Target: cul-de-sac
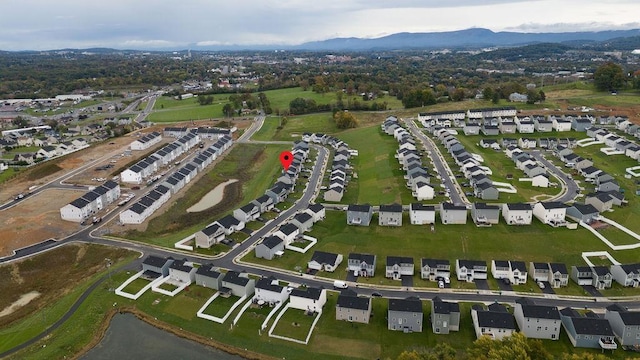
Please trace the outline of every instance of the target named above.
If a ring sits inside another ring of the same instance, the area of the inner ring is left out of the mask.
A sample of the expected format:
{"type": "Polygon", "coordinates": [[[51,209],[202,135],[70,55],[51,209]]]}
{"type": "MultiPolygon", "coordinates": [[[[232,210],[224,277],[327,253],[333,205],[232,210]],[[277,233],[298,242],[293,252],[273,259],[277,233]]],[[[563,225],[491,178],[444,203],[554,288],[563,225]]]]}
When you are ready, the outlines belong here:
{"type": "Polygon", "coordinates": [[[640,353],[640,203],[640,44],[637,31],[563,32],[544,38],[541,33],[497,32],[481,41],[478,28],[455,32],[405,33],[413,42],[402,37],[321,41],[281,48],[206,48],[121,50],[105,48],[0,52],[0,357],[11,359],[105,358],[118,357],[266,359],[633,359],[640,353]]]}

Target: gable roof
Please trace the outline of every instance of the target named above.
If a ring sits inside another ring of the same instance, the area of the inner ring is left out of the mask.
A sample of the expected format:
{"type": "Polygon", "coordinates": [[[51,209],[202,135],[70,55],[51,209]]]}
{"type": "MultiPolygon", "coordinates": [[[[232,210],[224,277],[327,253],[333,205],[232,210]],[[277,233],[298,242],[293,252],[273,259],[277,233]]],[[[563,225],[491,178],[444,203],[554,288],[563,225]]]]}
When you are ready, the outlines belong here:
{"type": "Polygon", "coordinates": [[[274,292],[279,293],[281,293],[284,288],[285,287],[275,284],[273,284],[274,280],[275,279],[270,277],[268,278],[263,278],[265,277],[258,279],[255,285],[255,288],[274,292]]]}
{"type": "Polygon", "coordinates": [[[298,297],[310,299],[315,300],[319,300],[323,289],[322,288],[308,287],[306,289],[302,289],[298,288],[293,289],[290,294],[291,297],[298,297]]]}
{"type": "Polygon", "coordinates": [[[446,302],[441,299],[437,296],[432,299],[433,305],[433,312],[439,314],[443,314],[458,313],[460,312],[459,305],[458,303],[452,302],[446,302]]]}
{"type": "Polygon", "coordinates": [[[557,307],[553,306],[534,305],[526,304],[521,304],[524,317],[533,318],[545,319],[560,320],[560,314],[557,307]]]}
{"type": "Polygon", "coordinates": [[[402,211],[402,205],[393,203],[395,204],[387,205],[380,205],[379,210],[381,212],[386,212],[401,213],[402,211]]]}
{"type": "Polygon", "coordinates": [[[335,264],[337,260],[338,256],[338,254],[320,251],[315,251],[311,257],[311,261],[314,261],[320,264],[335,264]]]}
{"type": "Polygon", "coordinates": [[[213,269],[217,269],[211,264],[206,264],[201,266],[197,269],[196,274],[204,276],[211,278],[218,279],[222,274],[216,270],[213,269]]]}
{"type": "Polygon", "coordinates": [[[352,295],[348,293],[343,292],[338,296],[337,303],[338,307],[361,310],[368,310],[369,308],[371,299],[367,297],[360,297],[352,295]]]}
{"type": "Polygon", "coordinates": [[[355,260],[367,263],[368,264],[373,264],[375,263],[376,255],[369,254],[355,253],[350,253],[348,256],[348,260],[355,260]]]}
{"type": "Polygon", "coordinates": [[[231,283],[236,285],[245,286],[248,284],[250,279],[239,275],[241,274],[235,271],[228,271],[223,278],[222,281],[231,283]]]}
{"type": "Polygon", "coordinates": [[[359,212],[370,212],[372,208],[371,205],[367,204],[357,205],[359,204],[352,204],[348,206],[348,211],[359,212]]]}
{"type": "Polygon", "coordinates": [[[387,256],[386,261],[386,266],[390,266],[404,264],[409,264],[413,265],[414,261],[412,257],[403,257],[391,256],[387,256]]]}
{"type": "Polygon", "coordinates": [[[262,244],[267,247],[267,248],[272,249],[279,245],[279,244],[283,243],[283,241],[280,237],[272,235],[262,241],[262,244]]]}
{"type": "Polygon", "coordinates": [[[389,303],[388,307],[389,311],[396,311],[409,312],[422,313],[422,303],[419,298],[415,297],[409,297],[405,299],[395,299],[393,298],[389,299],[389,303]]]}

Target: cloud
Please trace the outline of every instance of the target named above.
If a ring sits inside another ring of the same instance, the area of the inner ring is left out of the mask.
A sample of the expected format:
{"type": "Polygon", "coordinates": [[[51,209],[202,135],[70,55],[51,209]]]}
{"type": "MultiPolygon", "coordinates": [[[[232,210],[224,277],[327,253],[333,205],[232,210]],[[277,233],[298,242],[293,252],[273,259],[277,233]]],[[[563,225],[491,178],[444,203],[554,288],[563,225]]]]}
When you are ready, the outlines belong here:
{"type": "Polygon", "coordinates": [[[610,22],[599,22],[591,21],[593,22],[569,23],[554,23],[550,24],[536,23],[527,23],[512,27],[506,28],[503,30],[523,32],[569,32],[592,31],[615,30],[623,30],[640,29],[640,22],[633,22],[621,24],[618,24],[610,22]]]}
{"type": "Polygon", "coordinates": [[[123,46],[133,48],[165,48],[174,46],[178,46],[182,45],[175,42],[164,40],[127,40],[121,43],[123,46]]]}

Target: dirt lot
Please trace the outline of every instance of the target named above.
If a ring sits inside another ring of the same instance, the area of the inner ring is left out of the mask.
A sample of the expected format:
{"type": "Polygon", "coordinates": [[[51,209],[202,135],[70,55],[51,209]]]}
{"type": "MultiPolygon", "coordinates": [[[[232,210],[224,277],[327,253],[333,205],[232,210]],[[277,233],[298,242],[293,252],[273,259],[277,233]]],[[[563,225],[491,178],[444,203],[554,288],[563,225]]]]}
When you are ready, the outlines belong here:
{"type": "Polygon", "coordinates": [[[76,231],[81,228],[79,224],[62,220],[60,216],[60,208],[84,193],[83,191],[51,189],[25,199],[13,207],[2,212],[0,218],[0,256],[10,255],[13,250],[41,242],[50,238],[59,239],[76,231]]]}

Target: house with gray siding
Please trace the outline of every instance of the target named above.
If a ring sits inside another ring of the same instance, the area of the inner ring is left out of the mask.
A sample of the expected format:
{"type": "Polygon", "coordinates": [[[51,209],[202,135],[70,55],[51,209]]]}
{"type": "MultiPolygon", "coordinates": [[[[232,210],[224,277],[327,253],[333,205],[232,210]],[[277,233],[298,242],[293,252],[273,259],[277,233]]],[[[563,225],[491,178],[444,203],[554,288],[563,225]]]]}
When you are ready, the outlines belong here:
{"type": "Polygon", "coordinates": [[[144,259],[142,264],[143,276],[147,278],[165,277],[169,275],[169,268],[174,261],[174,259],[170,257],[168,258],[164,258],[152,255],[149,255],[144,259]]]}
{"type": "Polygon", "coordinates": [[[380,205],[378,218],[380,226],[402,226],[402,216],[403,212],[402,209],[402,205],[398,204],[393,204],[389,205],[380,205]]]}
{"type": "Polygon", "coordinates": [[[218,224],[219,223],[214,223],[199,231],[195,233],[195,239],[196,247],[203,248],[210,248],[214,244],[218,243],[225,238],[225,229],[218,224]]]}
{"type": "Polygon", "coordinates": [[[218,271],[218,269],[211,264],[205,264],[198,268],[195,274],[195,281],[196,285],[202,286],[216,290],[220,289],[222,281],[223,274],[218,271]]]}
{"type": "Polygon", "coordinates": [[[369,226],[372,217],[373,211],[372,206],[368,204],[358,205],[353,204],[348,206],[347,211],[347,224],[352,225],[369,226]]]}
{"type": "Polygon", "coordinates": [[[235,271],[228,271],[223,277],[220,290],[227,293],[231,293],[232,295],[240,297],[253,295],[255,286],[255,280],[249,278],[247,273],[239,273],[235,271]]]}
{"type": "Polygon", "coordinates": [[[568,286],[569,277],[569,273],[564,263],[549,263],[550,275],[549,281],[552,287],[555,288],[564,287],[568,286]]]}
{"type": "Polygon", "coordinates": [[[310,231],[314,223],[312,215],[306,212],[302,212],[295,215],[291,221],[291,225],[292,224],[299,228],[300,233],[307,232],[305,231],[310,231]]]}
{"type": "Polygon", "coordinates": [[[322,270],[330,272],[334,272],[341,263],[344,257],[340,254],[338,254],[320,251],[315,251],[312,256],[308,264],[308,268],[313,270],[322,271],[322,270]]]}
{"type": "Polygon", "coordinates": [[[450,331],[459,331],[460,317],[460,309],[458,303],[443,301],[437,296],[432,299],[431,308],[431,314],[430,318],[432,326],[432,330],[434,334],[449,334],[450,331]]]}
{"type": "Polygon", "coordinates": [[[265,239],[255,247],[255,255],[257,258],[261,258],[269,260],[272,260],[274,257],[283,255],[285,247],[284,241],[278,236],[272,235],[265,239]]]}
{"type": "Polygon", "coordinates": [[[389,330],[402,331],[406,333],[413,332],[422,332],[423,324],[423,318],[422,303],[420,299],[416,297],[409,297],[405,299],[388,299],[388,313],[387,317],[389,330]]]}
{"type": "Polygon", "coordinates": [[[280,285],[278,280],[272,277],[265,278],[263,277],[258,280],[255,284],[254,288],[255,292],[254,301],[257,302],[263,301],[271,306],[280,303],[284,303],[288,299],[289,293],[286,287],[280,285]]]}
{"type": "Polygon", "coordinates": [[[450,264],[449,260],[443,259],[433,259],[421,258],[421,278],[426,279],[430,281],[435,281],[440,278],[450,278],[450,264]]]}
{"type": "Polygon", "coordinates": [[[376,259],[376,255],[356,253],[350,253],[348,256],[347,267],[347,271],[352,272],[356,276],[373,277],[375,274],[376,259]]]}
{"type": "Polygon", "coordinates": [[[440,216],[442,224],[466,224],[467,218],[467,208],[463,205],[455,205],[451,203],[445,202],[440,204],[440,216]]]}
{"type": "Polygon", "coordinates": [[[635,288],[640,286],[640,263],[635,263],[633,264],[624,264],[612,265],[610,269],[613,279],[622,286],[635,288]]]}
{"type": "Polygon", "coordinates": [[[491,184],[493,183],[486,182],[475,184],[474,189],[475,196],[483,200],[497,200],[499,196],[499,192],[496,187],[491,184]]]}
{"type": "Polygon", "coordinates": [[[617,345],[613,331],[609,322],[606,318],[601,318],[590,311],[583,315],[571,308],[565,308],[560,311],[561,320],[564,328],[573,346],[581,348],[593,348],[607,350],[613,350],[617,349],[617,345]]]}
{"type": "Polygon", "coordinates": [[[566,216],[571,219],[578,222],[583,222],[589,225],[593,220],[599,216],[599,212],[593,205],[589,204],[574,203],[568,207],[566,211],[566,216]]]}
{"type": "Polygon", "coordinates": [[[371,316],[371,297],[358,297],[354,291],[346,289],[340,293],[337,299],[336,306],[336,320],[344,320],[350,322],[355,322],[368,324],[371,316]]]}
{"type": "Polygon", "coordinates": [[[608,320],[613,332],[621,346],[627,346],[637,348],[640,346],[640,311],[630,311],[619,304],[614,304],[606,307],[605,319],[608,320]]]}
{"type": "Polygon", "coordinates": [[[516,330],[516,325],[513,314],[509,313],[505,306],[497,303],[493,303],[487,307],[483,305],[477,304],[473,305],[471,309],[471,315],[477,339],[487,335],[494,340],[501,340],[506,337],[511,336],[516,330]]]}
{"type": "Polygon", "coordinates": [[[489,226],[493,224],[497,224],[499,221],[500,208],[496,205],[489,205],[485,203],[472,203],[471,214],[472,219],[476,225],[481,226],[489,226]]]}
{"type": "Polygon", "coordinates": [[[558,340],[562,324],[559,311],[557,307],[553,306],[535,305],[531,300],[523,298],[523,299],[516,300],[516,304],[514,308],[514,316],[520,330],[527,338],[544,339],[558,340]]]}
{"type": "Polygon", "coordinates": [[[549,263],[539,262],[530,262],[529,267],[529,276],[536,282],[545,282],[549,281],[550,275],[549,263]]]}
{"type": "Polygon", "coordinates": [[[169,270],[169,275],[170,279],[176,282],[191,284],[195,279],[195,274],[197,270],[192,263],[185,260],[176,260],[170,265],[169,270]]]}

